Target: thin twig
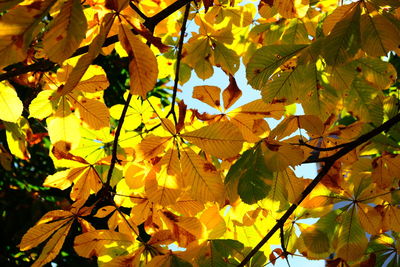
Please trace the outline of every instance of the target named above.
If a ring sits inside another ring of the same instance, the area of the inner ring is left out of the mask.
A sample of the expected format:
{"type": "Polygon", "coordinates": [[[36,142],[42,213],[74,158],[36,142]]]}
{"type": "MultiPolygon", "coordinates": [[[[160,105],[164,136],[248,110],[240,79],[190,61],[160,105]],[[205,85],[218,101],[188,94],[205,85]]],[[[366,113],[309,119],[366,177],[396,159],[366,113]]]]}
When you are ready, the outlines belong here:
{"type": "Polygon", "coordinates": [[[108,172],[105,186],[108,188],[110,184],[112,176],[113,170],[117,161],[117,155],[118,141],[122,126],[124,122],[128,107],[133,95],[129,93],[119,120],[117,128],[115,134],[113,142],[112,152],[112,156],[109,170],[108,172]]]}
{"type": "Polygon", "coordinates": [[[308,144],[301,139],[299,139],[299,143],[297,144],[292,144],[294,145],[305,146],[314,150],[319,151],[329,151],[336,150],[340,148],[342,148],[352,143],[353,141],[346,143],[341,144],[331,147],[321,148],[323,147],[316,147],[308,144]]]}
{"type": "Polygon", "coordinates": [[[174,84],[173,91],[172,99],[171,108],[170,112],[167,114],[167,118],[171,113],[173,116],[174,120],[176,126],[178,122],[174,108],[176,100],[178,83],[179,82],[180,62],[181,62],[183,45],[186,29],[186,25],[188,18],[190,7],[190,1],[186,6],[181,29],[180,37],[178,47],[177,56],[176,67],[174,84]]]}
{"type": "Polygon", "coordinates": [[[301,194],[301,196],[297,203],[293,203],[281,218],[277,222],[274,226],[254,248],[250,252],[242,261],[237,267],[244,267],[250,260],[261,248],[281,227],[293,213],[297,207],[311,192],[319,183],[322,179],[329,171],[336,161],[354,149],[358,146],[368,141],[372,138],[381,133],[388,130],[400,121],[400,114],[398,114],[392,118],[384,123],[380,126],[361,136],[355,140],[351,142],[340,150],[331,156],[325,158],[324,162],[325,164],[321,170],[315,178],[304,190],[301,194]]]}

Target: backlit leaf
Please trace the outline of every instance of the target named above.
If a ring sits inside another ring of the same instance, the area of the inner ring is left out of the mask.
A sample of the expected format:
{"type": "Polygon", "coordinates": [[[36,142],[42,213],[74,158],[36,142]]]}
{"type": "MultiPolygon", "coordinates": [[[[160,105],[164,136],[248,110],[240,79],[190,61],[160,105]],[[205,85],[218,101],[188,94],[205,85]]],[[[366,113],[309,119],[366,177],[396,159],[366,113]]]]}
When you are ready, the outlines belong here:
{"type": "Polygon", "coordinates": [[[244,140],[240,132],[235,125],[229,122],[218,122],[204,127],[194,131],[181,134],[182,137],[198,146],[205,151],[210,154],[216,156],[220,158],[227,158],[236,156],[240,152],[244,140]]]}
{"type": "Polygon", "coordinates": [[[221,104],[220,97],[220,93],[221,91],[219,87],[213,86],[195,86],[193,89],[193,93],[192,97],[201,101],[217,109],[220,109],[221,104]]]}
{"type": "Polygon", "coordinates": [[[220,202],[224,197],[224,188],[222,180],[220,174],[211,163],[207,161],[195,153],[191,149],[188,149],[181,151],[181,158],[182,174],[184,186],[189,188],[189,192],[192,197],[197,200],[204,201],[215,201],[220,202]]]}
{"type": "Polygon", "coordinates": [[[271,188],[271,186],[273,175],[271,171],[266,167],[260,145],[255,149],[251,149],[243,153],[239,160],[231,167],[225,179],[225,183],[228,186],[238,186],[232,189],[237,191],[243,201],[248,204],[252,204],[266,197],[271,188]],[[236,180],[238,180],[238,184],[236,185],[236,180]]]}
{"type": "Polygon", "coordinates": [[[252,87],[256,89],[260,89],[266,85],[271,76],[275,71],[278,68],[285,62],[293,57],[299,52],[307,46],[305,45],[272,45],[270,46],[262,47],[255,52],[247,65],[246,72],[246,76],[249,83],[252,87]]]}
{"type": "Polygon", "coordinates": [[[81,2],[78,0],[68,0],[63,5],[59,14],[52,22],[50,30],[44,35],[43,44],[46,53],[52,61],[60,63],[72,55],[74,51],[78,48],[85,35],[82,33],[86,32],[87,24],[82,8],[81,2]]]}
{"type": "Polygon", "coordinates": [[[23,105],[17,94],[13,88],[8,83],[2,82],[0,84],[0,106],[2,107],[0,110],[0,119],[5,121],[12,122],[17,122],[18,118],[22,115],[23,105]]]}
{"type": "Polygon", "coordinates": [[[138,95],[145,99],[148,92],[152,90],[157,80],[158,72],[158,67],[156,58],[150,48],[146,45],[137,37],[125,26],[121,23],[119,31],[119,39],[122,45],[127,52],[130,60],[129,66],[130,76],[130,94],[138,95]]]}

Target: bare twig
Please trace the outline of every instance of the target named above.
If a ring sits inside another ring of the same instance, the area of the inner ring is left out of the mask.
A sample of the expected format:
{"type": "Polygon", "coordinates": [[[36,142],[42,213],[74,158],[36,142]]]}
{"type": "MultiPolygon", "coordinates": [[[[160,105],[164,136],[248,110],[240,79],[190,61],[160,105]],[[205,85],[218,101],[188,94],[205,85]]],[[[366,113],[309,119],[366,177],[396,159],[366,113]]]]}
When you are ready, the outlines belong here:
{"type": "Polygon", "coordinates": [[[336,150],[340,148],[342,148],[352,143],[353,141],[346,143],[341,144],[331,147],[321,148],[323,147],[316,147],[308,144],[301,139],[299,139],[299,143],[297,144],[292,144],[294,145],[305,146],[311,149],[318,151],[329,151],[336,150]]]}
{"type": "Polygon", "coordinates": [[[287,220],[293,213],[297,207],[311,192],[319,183],[322,179],[329,171],[336,161],[354,149],[358,146],[368,141],[372,138],[381,133],[388,130],[400,121],[400,114],[398,114],[392,118],[384,123],[380,126],[361,136],[355,140],[347,144],[347,145],[331,156],[327,157],[323,160],[324,164],[321,170],[315,178],[304,190],[301,194],[301,196],[297,203],[293,203],[281,218],[277,222],[274,226],[254,248],[250,252],[242,261],[238,266],[239,267],[245,266],[249,261],[260,249],[284,224],[287,220]]]}
{"type": "Polygon", "coordinates": [[[123,110],[120,117],[117,128],[115,134],[113,142],[112,152],[112,156],[109,169],[107,175],[106,184],[105,182],[106,190],[110,186],[113,170],[117,161],[117,153],[118,141],[122,126],[124,122],[128,107],[133,95],[129,93],[125,103],[124,106],[123,110]]]}
{"type": "Polygon", "coordinates": [[[182,56],[182,52],[184,39],[186,30],[186,24],[187,22],[190,9],[190,1],[186,6],[181,29],[180,37],[178,47],[177,56],[176,67],[174,83],[173,92],[172,98],[171,109],[167,115],[167,118],[171,113],[173,116],[173,120],[174,118],[175,125],[177,125],[177,119],[174,107],[175,105],[177,93],[177,89],[179,80],[180,64],[182,56]]]}

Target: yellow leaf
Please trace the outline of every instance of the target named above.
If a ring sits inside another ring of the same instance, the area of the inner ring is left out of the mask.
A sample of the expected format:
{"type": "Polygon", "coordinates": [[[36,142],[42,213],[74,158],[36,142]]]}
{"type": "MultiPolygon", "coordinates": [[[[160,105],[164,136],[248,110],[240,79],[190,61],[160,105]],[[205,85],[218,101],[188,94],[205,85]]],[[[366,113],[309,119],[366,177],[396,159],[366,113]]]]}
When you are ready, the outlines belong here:
{"type": "Polygon", "coordinates": [[[305,16],[309,7],[309,0],[276,0],[273,2],[273,6],[277,8],[278,11],[283,17],[288,18],[294,18],[298,17],[300,18],[305,16]]]}
{"type": "Polygon", "coordinates": [[[140,188],[145,185],[144,184],[145,177],[146,177],[150,169],[149,167],[144,164],[140,164],[135,162],[130,162],[125,166],[124,171],[124,175],[126,184],[132,189],[136,189],[140,188]]]}
{"type": "Polygon", "coordinates": [[[79,129],[80,125],[79,119],[75,118],[77,117],[71,114],[61,117],[50,117],[46,120],[48,128],[48,133],[53,144],[59,141],[64,141],[71,144],[71,148],[73,149],[77,147],[79,143],[80,137],[80,133],[79,129]]]}
{"type": "Polygon", "coordinates": [[[233,157],[237,155],[241,151],[244,140],[238,128],[233,124],[229,122],[217,122],[194,131],[181,134],[183,138],[191,142],[210,154],[223,159],[233,157]]]}
{"type": "Polygon", "coordinates": [[[90,93],[94,93],[106,89],[109,85],[109,83],[105,72],[102,67],[95,65],[90,65],[89,67],[83,76],[81,80],[76,86],[75,88],[76,90],[90,93]]]}
{"type": "Polygon", "coordinates": [[[208,231],[208,239],[215,239],[219,238],[225,233],[226,229],[226,224],[222,216],[220,215],[219,210],[217,205],[213,205],[205,210],[198,219],[207,227],[208,231]]]}
{"type": "MultiPolygon", "coordinates": [[[[127,110],[123,127],[128,130],[134,130],[138,127],[143,123],[148,123],[153,115],[153,111],[151,107],[147,101],[143,101],[134,97],[129,104],[128,110],[127,110]]],[[[110,110],[110,115],[115,119],[119,120],[121,116],[123,108],[123,105],[119,104],[111,107],[110,110]]]]}
{"type": "MultiPolygon", "coordinates": [[[[67,219],[65,219],[53,221],[49,223],[43,223],[36,225],[28,230],[28,231],[23,237],[19,246],[21,251],[25,251],[37,246],[41,243],[48,239],[52,234],[63,226],[71,221],[72,220],[67,219]]],[[[72,216],[72,213],[69,214],[72,216]]]]}
{"type": "Polygon", "coordinates": [[[220,175],[212,164],[207,161],[198,155],[190,149],[186,149],[181,151],[181,163],[183,175],[184,188],[189,188],[190,195],[195,199],[205,202],[208,201],[214,201],[221,202],[224,198],[224,186],[220,175]]]}
{"type": "Polygon", "coordinates": [[[54,105],[53,107],[52,99],[55,94],[55,91],[51,90],[43,90],[37,95],[35,99],[33,99],[29,106],[29,111],[30,117],[33,117],[41,120],[51,115],[53,111],[54,105]]]}
{"type": "Polygon", "coordinates": [[[316,256],[321,259],[328,257],[330,253],[331,249],[331,243],[327,234],[326,233],[311,225],[307,228],[303,230],[302,229],[301,237],[304,243],[304,245],[307,249],[306,253],[309,254],[316,256]]]}
{"type": "Polygon", "coordinates": [[[190,217],[178,216],[168,211],[164,211],[160,213],[162,219],[170,230],[171,230],[174,237],[180,247],[185,247],[192,242],[203,237],[204,231],[204,227],[198,219],[194,217],[190,217]]]}
{"type": "Polygon", "coordinates": [[[342,214],[340,226],[338,233],[338,246],[336,250],[337,256],[347,261],[354,261],[360,259],[364,254],[365,249],[367,248],[368,242],[364,229],[361,226],[358,217],[356,212],[355,214],[355,207],[353,206],[347,211],[342,214]]]}
{"type": "Polygon", "coordinates": [[[400,208],[397,206],[389,206],[387,213],[388,218],[389,222],[390,230],[392,230],[398,232],[400,231],[400,208]]]}
{"type": "Polygon", "coordinates": [[[129,66],[130,78],[130,93],[135,95],[139,95],[145,99],[148,92],[152,90],[156,84],[158,73],[158,67],[157,60],[155,56],[149,47],[145,44],[137,37],[125,26],[121,23],[119,31],[119,39],[122,45],[127,52],[130,60],[129,66]]]}
{"type": "Polygon", "coordinates": [[[61,95],[65,95],[71,92],[78,84],[86,72],[88,68],[101,51],[101,49],[114,21],[115,15],[110,13],[105,15],[101,23],[99,34],[94,38],[92,42],[89,46],[89,50],[86,54],[79,58],[79,59],[69,76],[64,86],[58,93],[61,95]]]}
{"type": "Polygon", "coordinates": [[[22,159],[27,160],[31,157],[27,148],[27,138],[28,132],[31,132],[28,121],[24,117],[20,117],[17,123],[5,122],[4,121],[4,125],[6,129],[6,133],[7,143],[11,153],[15,156],[22,159]]]}
{"type": "Polygon", "coordinates": [[[207,104],[212,107],[216,108],[217,110],[221,110],[220,96],[220,92],[221,92],[220,88],[215,86],[209,86],[203,85],[205,86],[196,86],[193,88],[193,92],[192,97],[201,101],[207,104]]]}
{"type": "Polygon", "coordinates": [[[82,257],[89,258],[96,256],[98,257],[106,254],[110,251],[114,249],[119,248],[121,252],[131,249],[134,245],[135,241],[134,237],[126,234],[108,230],[97,230],[82,234],[76,237],[74,241],[74,248],[77,254],[82,257]]]}
{"type": "Polygon", "coordinates": [[[78,47],[85,36],[87,25],[86,18],[83,12],[80,0],[67,0],[63,5],[57,17],[52,21],[50,30],[46,32],[43,38],[43,43],[44,49],[51,60],[58,63],[62,63],[65,59],[69,58],[78,47]]]}
{"type": "Polygon", "coordinates": [[[44,247],[40,255],[33,265],[31,266],[33,267],[37,267],[45,265],[47,263],[51,262],[58,254],[61,249],[64,242],[67,236],[72,225],[72,221],[71,221],[56,231],[49,240],[44,247]]]}
{"type": "Polygon", "coordinates": [[[250,102],[231,111],[227,113],[231,117],[235,117],[237,113],[238,114],[244,114],[254,119],[262,119],[266,117],[271,117],[277,120],[281,118],[285,111],[285,107],[282,103],[278,103],[270,104],[266,103],[260,99],[258,99],[250,102]]]}
{"type": "Polygon", "coordinates": [[[236,73],[239,68],[240,64],[240,59],[236,52],[235,51],[231,49],[226,47],[223,43],[213,40],[212,43],[213,48],[213,52],[211,58],[211,62],[216,66],[220,67],[227,73],[232,75],[236,73]]]}
{"type": "Polygon", "coordinates": [[[161,122],[161,124],[164,130],[168,132],[169,134],[174,135],[176,134],[176,131],[174,123],[170,120],[166,118],[160,118],[161,122]]]}
{"type": "Polygon", "coordinates": [[[161,205],[166,206],[174,204],[181,193],[181,186],[176,176],[168,175],[164,166],[157,174],[154,170],[147,175],[145,183],[145,191],[150,201],[161,205]]]}
{"type": "MultiPolygon", "coordinates": [[[[237,126],[238,128],[241,132],[244,139],[248,142],[257,142],[261,139],[257,134],[254,122],[255,120],[250,116],[245,115],[247,114],[237,114],[235,117],[231,118],[230,122],[237,126]]],[[[269,126],[267,130],[268,132],[269,130],[269,126]]]]}
{"type": "Polygon", "coordinates": [[[82,199],[86,199],[88,198],[90,194],[97,193],[102,187],[102,181],[99,175],[95,169],[94,168],[94,167],[90,165],[83,170],[82,170],[80,174],[77,175],[74,179],[74,185],[72,188],[70,196],[72,200],[82,199]]]}
{"type": "Polygon", "coordinates": [[[47,176],[43,184],[43,186],[54,187],[63,190],[71,186],[72,182],[73,179],[69,179],[70,172],[73,172],[70,170],[65,170],[63,171],[59,171],[52,175],[47,176]]]}
{"type": "Polygon", "coordinates": [[[141,140],[143,141],[135,147],[136,157],[136,161],[146,160],[150,159],[162,153],[168,144],[169,140],[173,137],[162,137],[150,135],[148,135],[145,139],[141,140]]]}
{"type": "Polygon", "coordinates": [[[321,136],[324,130],[324,126],[321,120],[317,116],[311,115],[303,115],[299,116],[291,116],[285,119],[277,126],[271,131],[270,138],[275,138],[275,137],[279,140],[291,134],[295,131],[300,128],[305,129],[309,135],[312,134],[312,135],[321,136]]]}
{"type": "Polygon", "coordinates": [[[174,210],[185,216],[190,216],[192,217],[204,209],[204,205],[201,201],[195,200],[191,198],[186,194],[184,193],[177,201],[172,207],[174,210]]]}
{"type": "Polygon", "coordinates": [[[385,154],[380,157],[375,159],[372,164],[373,165],[372,178],[375,183],[381,188],[385,189],[393,185],[393,183],[398,179],[394,179],[400,177],[400,157],[397,155],[389,154],[385,154]]]}
{"type": "Polygon", "coordinates": [[[67,97],[72,100],[71,102],[76,109],[75,113],[76,113],[79,118],[89,127],[93,129],[98,130],[105,127],[109,127],[109,122],[110,118],[109,111],[105,104],[97,100],[81,97],[77,99],[71,96],[67,97]]]}
{"type": "Polygon", "coordinates": [[[115,211],[117,209],[113,206],[105,206],[101,208],[100,208],[94,216],[94,217],[99,218],[103,218],[109,215],[110,213],[115,211]]]}
{"type": "Polygon", "coordinates": [[[274,140],[267,140],[263,143],[262,148],[264,153],[264,157],[266,165],[271,171],[282,171],[289,166],[293,167],[297,165],[301,164],[304,158],[304,152],[299,148],[289,144],[283,142],[279,142],[274,140]]]}
{"type": "Polygon", "coordinates": [[[23,109],[23,105],[17,94],[13,88],[8,83],[2,82],[0,84],[0,119],[4,121],[13,122],[15,123],[22,114],[23,109]]]}
{"type": "Polygon", "coordinates": [[[381,233],[381,229],[383,228],[383,219],[381,215],[378,210],[373,207],[366,204],[361,203],[357,203],[358,207],[358,215],[360,222],[361,225],[365,231],[372,235],[377,235],[381,233]]]}
{"type": "Polygon", "coordinates": [[[35,37],[34,32],[44,16],[48,13],[49,9],[58,1],[55,0],[40,0],[36,1],[28,1],[28,3],[24,5],[19,5],[11,9],[0,17],[0,68],[24,60],[27,55],[27,51],[32,40],[35,37]]]}

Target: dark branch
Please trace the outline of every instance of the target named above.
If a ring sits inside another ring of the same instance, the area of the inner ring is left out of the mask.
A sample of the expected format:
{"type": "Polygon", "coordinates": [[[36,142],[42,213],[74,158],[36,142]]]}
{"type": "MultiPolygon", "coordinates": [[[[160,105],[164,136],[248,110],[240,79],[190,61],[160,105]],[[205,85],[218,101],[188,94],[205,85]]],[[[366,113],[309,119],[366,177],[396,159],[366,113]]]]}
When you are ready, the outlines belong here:
{"type": "MultiPolygon", "coordinates": [[[[0,82],[25,73],[39,71],[48,71],[52,69],[57,64],[49,60],[45,60],[30,65],[19,67],[2,74],[0,74],[0,82]]],[[[191,2],[193,0],[177,0],[177,1],[161,11],[152,17],[145,19],[144,25],[151,31],[153,31],[155,27],[159,23],[166,18],[178,10],[185,5],[191,2]]],[[[106,47],[117,42],[118,42],[118,35],[114,35],[106,39],[102,47],[106,47]]],[[[71,57],[78,56],[87,53],[89,49],[89,45],[87,45],[77,49],[71,57]]]]}
{"type": "Polygon", "coordinates": [[[131,1],[130,0],[129,5],[135,12],[139,14],[139,16],[145,20],[149,19],[148,18],[135,4],[131,1]]]}
{"type": "Polygon", "coordinates": [[[314,150],[319,151],[329,151],[336,150],[340,148],[342,148],[352,143],[353,141],[351,142],[340,144],[336,146],[323,148],[321,147],[316,147],[308,144],[301,139],[299,140],[299,144],[293,144],[296,145],[305,146],[314,150]]]}
{"type": "Polygon", "coordinates": [[[118,141],[120,133],[122,128],[129,104],[132,98],[132,94],[128,94],[128,96],[124,105],[123,111],[122,111],[114,137],[112,151],[112,156],[109,169],[107,175],[105,187],[106,187],[106,191],[109,188],[113,172],[113,170],[118,159],[117,158],[117,153],[118,141]]]}
{"type": "Polygon", "coordinates": [[[56,63],[46,60],[42,60],[31,65],[21,66],[13,69],[5,73],[1,74],[0,75],[0,81],[8,80],[9,79],[16,76],[30,72],[41,71],[49,71],[53,68],[55,67],[56,63]]]}
{"type": "Polygon", "coordinates": [[[325,158],[323,162],[325,163],[321,170],[315,178],[304,190],[301,194],[301,196],[297,203],[293,203],[281,218],[277,222],[274,226],[254,248],[250,252],[243,260],[238,266],[239,267],[245,266],[249,261],[260,249],[284,224],[287,220],[293,213],[297,207],[311,192],[319,183],[322,179],[329,171],[336,161],[354,149],[358,146],[368,141],[377,135],[383,132],[388,130],[400,121],[400,114],[398,114],[392,118],[384,123],[380,126],[361,136],[355,140],[349,143],[344,147],[340,150],[331,156],[325,158]]]}
{"type": "Polygon", "coordinates": [[[179,82],[180,62],[181,62],[183,45],[186,29],[186,25],[188,18],[190,8],[190,4],[189,2],[186,6],[181,29],[180,37],[178,47],[177,56],[176,67],[174,84],[173,91],[171,107],[171,109],[167,116],[167,117],[171,114],[172,114],[174,119],[175,125],[177,125],[177,120],[175,110],[174,108],[176,100],[178,83],[179,82]]]}
{"type": "Polygon", "coordinates": [[[178,0],[172,4],[155,15],[151,17],[147,20],[144,22],[144,26],[145,26],[151,31],[153,31],[156,25],[169,16],[184,6],[192,1],[193,0],[178,0]]]}

